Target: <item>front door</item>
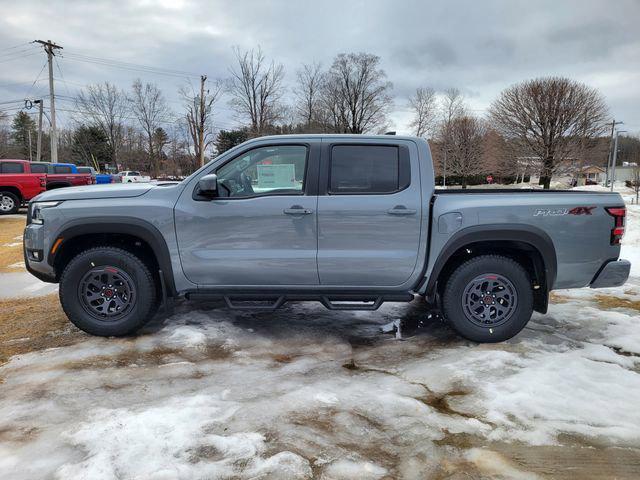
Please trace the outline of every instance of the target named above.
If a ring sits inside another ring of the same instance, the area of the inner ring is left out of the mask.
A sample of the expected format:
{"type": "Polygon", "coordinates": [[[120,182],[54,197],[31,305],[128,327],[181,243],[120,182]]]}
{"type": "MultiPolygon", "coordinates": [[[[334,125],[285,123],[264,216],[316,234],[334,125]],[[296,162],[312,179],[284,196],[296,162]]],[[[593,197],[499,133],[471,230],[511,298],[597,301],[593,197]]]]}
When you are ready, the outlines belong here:
{"type": "Polygon", "coordinates": [[[312,285],[319,283],[316,258],[317,252],[317,176],[312,173],[318,167],[319,147],[311,144],[257,146],[245,151],[207,173],[216,173],[218,177],[218,197],[202,201],[192,195],[196,182],[186,188],[175,207],[176,231],[183,270],[188,280],[203,286],[239,286],[312,285]]]}
{"type": "Polygon", "coordinates": [[[323,148],[322,177],[318,207],[319,238],[318,243],[318,267],[321,285],[397,287],[410,278],[416,267],[420,243],[422,209],[419,169],[416,150],[409,144],[387,144],[380,142],[365,144],[357,141],[326,144],[323,148]]]}

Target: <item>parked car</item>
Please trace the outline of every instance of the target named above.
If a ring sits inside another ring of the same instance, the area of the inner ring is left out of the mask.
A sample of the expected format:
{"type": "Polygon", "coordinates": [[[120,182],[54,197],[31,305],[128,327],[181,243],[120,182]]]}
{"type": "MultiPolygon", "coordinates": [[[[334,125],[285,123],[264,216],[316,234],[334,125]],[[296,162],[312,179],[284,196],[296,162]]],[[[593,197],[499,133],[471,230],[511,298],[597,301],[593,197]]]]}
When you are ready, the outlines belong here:
{"type": "Polygon", "coordinates": [[[49,190],[60,188],[73,186],[90,185],[94,182],[90,173],[79,173],[76,165],[69,163],[58,163],[36,162],[31,162],[31,171],[46,174],[46,189],[49,190]]]}
{"type": "Polygon", "coordinates": [[[121,179],[121,183],[147,183],[151,181],[151,177],[142,175],[139,171],[124,171],[117,174],[121,179]]]}
{"type": "Polygon", "coordinates": [[[99,186],[46,192],[32,200],[23,242],[27,269],[42,280],[60,283],[59,296],[65,313],[76,326],[94,335],[126,335],[142,327],[169,297],[223,299],[230,308],[274,309],[288,301],[317,300],[330,309],[375,310],[384,302],[408,302],[420,295],[463,336],[477,342],[500,342],[517,334],[527,324],[534,310],[546,314],[550,290],[590,286],[594,288],[621,286],[629,276],[630,262],[618,259],[627,213],[619,193],[528,190],[435,190],[432,158],[426,140],[410,137],[347,135],[291,136],[255,138],[224,153],[178,184],[141,184],[127,187],[99,186]]]}
{"type": "Polygon", "coordinates": [[[33,173],[30,167],[30,162],[24,160],[2,159],[0,162],[0,214],[10,214],[17,213],[21,205],[45,190],[46,186],[46,176],[33,173]]]}
{"type": "Polygon", "coordinates": [[[83,166],[77,166],[78,173],[91,173],[93,181],[92,183],[97,184],[105,184],[114,183],[112,175],[108,174],[98,173],[93,167],[83,166]]]}

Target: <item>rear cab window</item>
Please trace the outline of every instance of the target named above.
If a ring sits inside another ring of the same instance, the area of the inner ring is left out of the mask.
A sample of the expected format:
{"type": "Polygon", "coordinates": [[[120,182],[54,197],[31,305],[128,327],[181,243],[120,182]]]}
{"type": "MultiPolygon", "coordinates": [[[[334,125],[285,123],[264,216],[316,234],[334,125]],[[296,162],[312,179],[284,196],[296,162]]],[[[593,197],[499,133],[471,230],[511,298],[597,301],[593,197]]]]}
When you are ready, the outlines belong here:
{"type": "Polygon", "coordinates": [[[333,145],[331,149],[328,194],[389,194],[398,192],[406,188],[410,182],[410,171],[409,154],[406,147],[394,145],[367,145],[348,144],[344,145],[333,145]]]}
{"type": "Polygon", "coordinates": [[[5,174],[17,174],[24,173],[24,165],[19,162],[14,162],[6,161],[4,162],[0,162],[0,173],[5,174]]]}
{"type": "Polygon", "coordinates": [[[69,166],[59,165],[55,165],[53,168],[55,174],[71,174],[73,169],[69,166]]]}

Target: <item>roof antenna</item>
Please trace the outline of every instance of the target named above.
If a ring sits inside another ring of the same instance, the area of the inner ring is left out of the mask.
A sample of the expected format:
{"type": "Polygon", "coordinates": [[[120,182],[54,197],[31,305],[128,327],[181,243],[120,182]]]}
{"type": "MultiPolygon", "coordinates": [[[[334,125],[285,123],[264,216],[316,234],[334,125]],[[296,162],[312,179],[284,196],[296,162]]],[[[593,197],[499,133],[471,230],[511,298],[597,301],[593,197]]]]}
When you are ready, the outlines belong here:
{"type": "Polygon", "coordinates": [[[388,131],[390,132],[387,132],[383,135],[396,135],[396,131],[388,131]]]}

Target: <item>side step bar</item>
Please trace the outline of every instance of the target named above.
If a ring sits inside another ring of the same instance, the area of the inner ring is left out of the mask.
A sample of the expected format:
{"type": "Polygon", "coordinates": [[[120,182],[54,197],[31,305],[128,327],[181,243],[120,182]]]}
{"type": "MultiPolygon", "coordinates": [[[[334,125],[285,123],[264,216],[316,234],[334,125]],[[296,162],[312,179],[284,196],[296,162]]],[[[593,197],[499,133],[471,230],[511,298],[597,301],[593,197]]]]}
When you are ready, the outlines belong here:
{"type": "Polygon", "coordinates": [[[279,308],[287,302],[298,301],[318,301],[329,310],[377,310],[384,302],[411,302],[415,296],[410,293],[396,293],[376,295],[326,293],[322,294],[304,293],[283,294],[255,293],[225,293],[194,291],[185,293],[188,300],[205,301],[224,301],[228,309],[245,310],[274,310],[279,308]]]}

